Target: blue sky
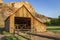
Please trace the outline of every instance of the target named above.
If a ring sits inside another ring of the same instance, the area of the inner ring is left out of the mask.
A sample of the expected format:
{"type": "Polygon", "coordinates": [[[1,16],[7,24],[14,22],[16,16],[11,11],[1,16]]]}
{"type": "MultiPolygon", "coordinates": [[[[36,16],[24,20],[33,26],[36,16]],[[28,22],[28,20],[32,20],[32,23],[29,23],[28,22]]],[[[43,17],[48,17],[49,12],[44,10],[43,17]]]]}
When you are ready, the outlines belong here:
{"type": "MultiPolygon", "coordinates": [[[[30,4],[31,2],[31,4],[36,11],[37,12],[41,14],[46,16],[55,18],[59,16],[60,14],[60,0],[25,0],[28,1],[30,4]]],[[[3,2],[18,2],[22,0],[20,0],[3,0],[3,2]]]]}

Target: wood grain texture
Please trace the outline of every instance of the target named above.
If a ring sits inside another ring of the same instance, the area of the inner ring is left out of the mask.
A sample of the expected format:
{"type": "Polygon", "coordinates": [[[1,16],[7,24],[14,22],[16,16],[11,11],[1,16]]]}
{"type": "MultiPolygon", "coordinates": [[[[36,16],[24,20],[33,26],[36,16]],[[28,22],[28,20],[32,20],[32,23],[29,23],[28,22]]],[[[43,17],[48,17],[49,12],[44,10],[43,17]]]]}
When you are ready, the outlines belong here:
{"type": "Polygon", "coordinates": [[[14,13],[9,17],[5,23],[7,24],[5,24],[6,28],[6,30],[9,30],[10,33],[14,33],[15,23],[14,21],[16,20],[13,18],[18,17],[22,17],[31,18],[31,31],[34,32],[45,32],[46,30],[45,24],[39,21],[37,20],[39,19],[37,19],[31,14],[29,10],[27,10],[27,9],[24,5],[21,7],[14,13]],[[6,26],[8,25],[9,25],[11,26],[6,26]],[[7,29],[8,27],[9,29],[7,29]],[[9,19],[11,20],[8,20],[9,19]],[[11,22],[8,22],[9,21],[11,22]]]}

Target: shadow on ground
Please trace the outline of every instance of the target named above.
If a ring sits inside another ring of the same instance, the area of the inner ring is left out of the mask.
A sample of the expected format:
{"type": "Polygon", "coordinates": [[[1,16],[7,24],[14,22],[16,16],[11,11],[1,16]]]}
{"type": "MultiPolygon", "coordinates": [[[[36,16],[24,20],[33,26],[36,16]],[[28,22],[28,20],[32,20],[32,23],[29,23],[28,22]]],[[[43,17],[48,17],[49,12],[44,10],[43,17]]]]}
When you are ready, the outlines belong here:
{"type": "Polygon", "coordinates": [[[36,34],[30,33],[26,33],[34,36],[36,36],[46,38],[50,39],[59,40],[60,40],[60,38],[55,37],[51,36],[44,35],[36,34]]]}

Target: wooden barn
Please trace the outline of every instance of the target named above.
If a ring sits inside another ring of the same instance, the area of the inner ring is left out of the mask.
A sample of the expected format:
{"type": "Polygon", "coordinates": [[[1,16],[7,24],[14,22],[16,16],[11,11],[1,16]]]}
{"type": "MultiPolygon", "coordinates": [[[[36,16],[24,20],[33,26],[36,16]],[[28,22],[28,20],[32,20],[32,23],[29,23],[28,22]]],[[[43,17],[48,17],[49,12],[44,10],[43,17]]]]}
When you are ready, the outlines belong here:
{"type": "Polygon", "coordinates": [[[13,14],[9,16],[5,21],[5,30],[11,33],[15,33],[14,32],[19,30],[19,31],[32,32],[45,32],[46,31],[46,27],[44,23],[33,15],[35,13],[31,12],[24,4],[18,8],[14,13],[11,13],[13,14]]]}

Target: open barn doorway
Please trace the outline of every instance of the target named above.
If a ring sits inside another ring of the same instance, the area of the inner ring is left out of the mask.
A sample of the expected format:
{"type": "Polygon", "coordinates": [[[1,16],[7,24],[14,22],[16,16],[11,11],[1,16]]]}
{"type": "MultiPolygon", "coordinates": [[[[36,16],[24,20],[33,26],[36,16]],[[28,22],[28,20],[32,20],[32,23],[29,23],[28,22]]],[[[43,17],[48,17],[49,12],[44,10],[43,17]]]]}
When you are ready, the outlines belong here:
{"type": "Polygon", "coordinates": [[[20,31],[24,32],[31,31],[31,18],[21,17],[15,17],[15,29],[16,31],[20,31]]]}

